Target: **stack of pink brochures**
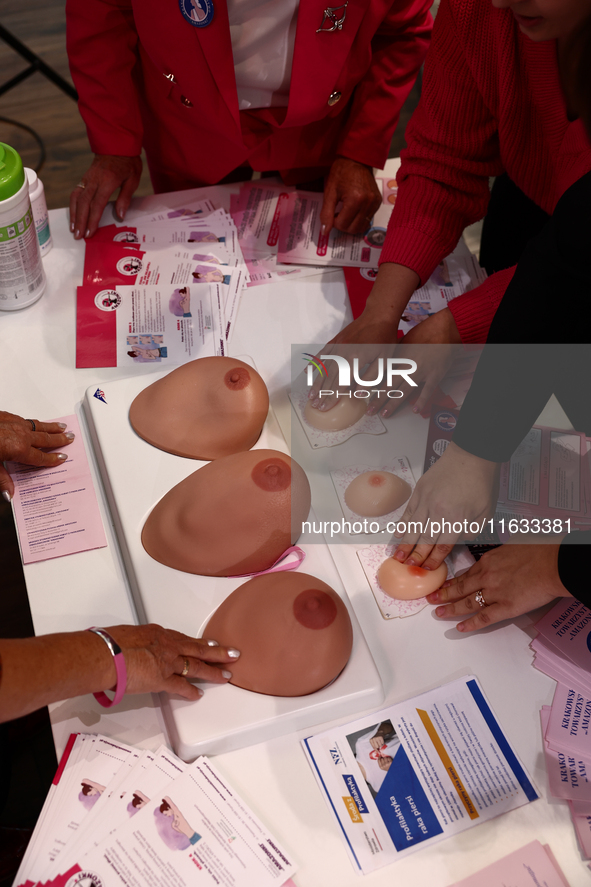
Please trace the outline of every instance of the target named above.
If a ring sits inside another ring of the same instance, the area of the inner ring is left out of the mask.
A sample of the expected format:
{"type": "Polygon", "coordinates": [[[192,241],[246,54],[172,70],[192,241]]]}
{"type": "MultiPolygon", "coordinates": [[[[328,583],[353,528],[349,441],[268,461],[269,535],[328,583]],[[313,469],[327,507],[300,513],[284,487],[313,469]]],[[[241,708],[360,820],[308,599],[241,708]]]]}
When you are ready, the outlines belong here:
{"type": "Polygon", "coordinates": [[[530,646],[535,653],[534,667],[558,681],[552,704],[541,709],[541,719],[550,792],[554,797],[568,801],[573,821],[582,851],[587,859],[591,858],[591,610],[574,598],[562,598],[535,626],[540,633],[530,646]]]}
{"type": "Polygon", "coordinates": [[[531,885],[544,885],[544,887],[569,887],[568,883],[560,869],[548,845],[542,845],[537,839],[492,864],[455,884],[449,887],[510,887],[531,887],[531,885]]]}

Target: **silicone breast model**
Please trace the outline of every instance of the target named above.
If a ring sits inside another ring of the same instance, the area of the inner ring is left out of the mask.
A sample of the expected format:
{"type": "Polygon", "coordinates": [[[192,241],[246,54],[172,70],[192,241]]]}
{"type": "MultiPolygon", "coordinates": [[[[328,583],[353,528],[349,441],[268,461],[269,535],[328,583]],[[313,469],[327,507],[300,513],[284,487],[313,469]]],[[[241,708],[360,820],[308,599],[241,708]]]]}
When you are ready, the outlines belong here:
{"type": "Polygon", "coordinates": [[[142,543],[149,555],[159,562],[178,570],[202,575],[221,576],[243,575],[268,569],[301,534],[302,522],[307,519],[311,501],[309,482],[302,468],[288,456],[275,450],[258,449],[216,460],[202,467],[173,488],[159,501],[148,517],[142,532],[142,543]]]}
{"type": "Polygon", "coordinates": [[[447,565],[443,563],[433,571],[426,570],[418,566],[401,563],[390,556],[382,563],[377,572],[377,580],[380,587],[389,597],[398,600],[415,600],[423,597],[439,588],[446,579],[447,575],[447,565]]]}
{"type": "Polygon", "coordinates": [[[279,696],[301,696],[316,692],[336,678],[347,664],[352,648],[353,634],[349,614],[342,600],[331,587],[309,574],[284,572],[255,577],[238,588],[216,610],[205,629],[204,636],[240,649],[241,656],[231,667],[233,676],[230,683],[263,694],[279,696]]]}
{"type": "Polygon", "coordinates": [[[303,412],[304,420],[311,426],[318,430],[329,432],[336,432],[352,426],[364,415],[367,409],[367,402],[354,398],[341,398],[330,411],[321,411],[311,406],[311,401],[307,402],[303,412]]]}
{"type": "Polygon", "coordinates": [[[397,509],[410,497],[412,490],[408,483],[391,472],[383,471],[367,471],[357,476],[346,488],[344,497],[346,505],[354,512],[362,516],[372,517],[385,515],[397,509]]]}
{"type": "Polygon", "coordinates": [[[129,414],[131,424],[137,434],[153,446],[176,455],[208,461],[248,450],[255,444],[259,437],[268,413],[269,399],[265,383],[254,369],[242,361],[226,357],[206,357],[184,364],[146,388],[134,399],[129,414]]]}

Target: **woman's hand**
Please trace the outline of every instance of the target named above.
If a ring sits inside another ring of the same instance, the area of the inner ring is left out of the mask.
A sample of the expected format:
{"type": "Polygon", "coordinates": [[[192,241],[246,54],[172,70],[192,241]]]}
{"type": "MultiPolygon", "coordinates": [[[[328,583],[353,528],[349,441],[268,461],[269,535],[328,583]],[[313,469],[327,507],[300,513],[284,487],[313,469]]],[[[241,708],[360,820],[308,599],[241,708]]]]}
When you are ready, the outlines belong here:
{"type": "Polygon", "coordinates": [[[334,337],[329,344],[396,344],[398,339],[398,327],[402,313],[413,293],[420,283],[419,275],[407,267],[393,263],[383,263],[380,267],[377,277],[366,303],[363,313],[334,337]]]}
{"type": "Polygon", "coordinates": [[[558,572],[558,544],[508,544],[487,552],[463,575],[448,581],[438,590],[426,597],[431,604],[443,604],[435,610],[437,617],[443,618],[471,616],[456,626],[458,631],[465,632],[476,630],[531,611],[559,597],[571,596],[560,580],[558,572]],[[475,599],[478,592],[482,596],[483,606],[475,599]]]}
{"type": "Polygon", "coordinates": [[[363,234],[369,227],[375,213],[381,204],[382,199],[371,167],[344,157],[337,157],[333,162],[324,187],[324,199],[320,214],[322,233],[329,234],[334,225],[338,230],[351,234],[363,234]],[[341,201],[343,206],[335,216],[335,209],[341,201]]]}
{"type": "Polygon", "coordinates": [[[426,569],[436,569],[450,552],[458,538],[474,538],[482,533],[484,522],[493,515],[498,496],[499,474],[499,464],[474,456],[451,442],[439,460],[420,478],[399,522],[412,522],[431,531],[427,533],[415,531],[405,534],[394,556],[398,561],[421,566],[426,569]],[[454,523],[463,525],[460,533],[452,531],[454,523]],[[478,531],[473,533],[469,526],[473,523],[478,525],[478,531]],[[446,526],[444,533],[443,520],[451,524],[451,529],[446,526]]]}
{"type": "Polygon", "coordinates": [[[142,626],[122,625],[105,629],[118,643],[124,654],[128,674],[127,693],[137,693],[165,691],[192,700],[197,700],[203,695],[203,691],[189,682],[196,679],[217,683],[226,683],[232,676],[230,671],[220,669],[215,666],[235,662],[240,653],[232,648],[221,647],[215,641],[192,638],[179,632],[151,624],[142,626]],[[181,675],[188,662],[188,672],[181,675]]]}
{"type": "MultiPolygon", "coordinates": [[[[40,448],[51,449],[64,447],[72,443],[75,434],[65,431],[67,426],[62,423],[49,423],[26,419],[8,412],[0,411],[0,461],[12,461],[39,467],[55,467],[68,458],[66,453],[46,453],[40,448]]],[[[14,496],[14,484],[7,470],[0,463],[0,491],[7,502],[14,496]]]]}
{"type": "MultiPolygon", "coordinates": [[[[21,639],[0,639],[0,664],[3,670],[0,685],[0,722],[21,716],[51,703],[90,693],[112,689],[117,681],[115,664],[105,642],[93,632],[80,631],[21,639]]],[[[127,674],[126,693],[168,692],[196,702],[204,692],[189,681],[197,679],[224,684],[232,678],[232,672],[218,667],[235,662],[240,654],[238,650],[218,645],[215,640],[196,639],[176,631],[151,624],[142,626],[120,625],[105,628],[121,648],[125,659],[127,674]]]]}
{"type": "Polygon", "coordinates": [[[100,219],[112,193],[119,187],[120,191],[115,203],[115,213],[119,219],[123,220],[133,195],[139,184],[142,171],[142,159],[138,156],[131,157],[107,155],[96,155],[88,171],[83,175],[81,183],[72,191],[70,198],[70,229],[76,239],[93,236],[97,229],[100,219]]]}

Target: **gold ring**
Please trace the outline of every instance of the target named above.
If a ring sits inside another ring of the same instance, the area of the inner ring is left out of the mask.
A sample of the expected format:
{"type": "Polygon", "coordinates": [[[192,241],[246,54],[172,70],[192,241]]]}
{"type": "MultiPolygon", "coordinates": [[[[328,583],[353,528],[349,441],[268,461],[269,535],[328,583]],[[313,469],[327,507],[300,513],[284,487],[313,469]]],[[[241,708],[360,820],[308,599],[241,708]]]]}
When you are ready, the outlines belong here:
{"type": "Polygon", "coordinates": [[[189,671],[190,665],[189,659],[188,658],[184,658],[184,667],[181,673],[181,677],[186,677],[189,671]]]}
{"type": "Polygon", "coordinates": [[[475,596],[475,600],[479,605],[482,608],[487,607],[488,605],[486,601],[482,592],[483,591],[478,591],[475,596]]]}
{"type": "Polygon", "coordinates": [[[76,188],[86,189],[86,185],[82,182],[79,182],[76,186],[76,188]]]}

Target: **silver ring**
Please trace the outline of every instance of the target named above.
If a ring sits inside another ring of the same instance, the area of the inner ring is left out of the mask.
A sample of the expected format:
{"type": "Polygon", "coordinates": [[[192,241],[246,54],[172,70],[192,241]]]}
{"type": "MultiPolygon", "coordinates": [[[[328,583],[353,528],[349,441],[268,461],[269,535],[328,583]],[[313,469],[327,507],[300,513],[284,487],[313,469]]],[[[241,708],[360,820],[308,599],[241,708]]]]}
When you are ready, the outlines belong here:
{"type": "Polygon", "coordinates": [[[24,420],[28,422],[31,424],[32,430],[34,433],[36,430],[36,425],[34,421],[35,420],[29,419],[24,420]]]}
{"type": "Polygon", "coordinates": [[[483,591],[478,591],[475,596],[475,600],[481,608],[487,607],[488,605],[486,601],[482,592],[483,591]]]}
{"type": "Polygon", "coordinates": [[[186,677],[189,671],[190,665],[189,659],[188,658],[184,658],[184,667],[181,673],[181,677],[186,677]]]}
{"type": "Polygon", "coordinates": [[[76,185],[76,189],[77,188],[85,189],[86,187],[86,186],[82,181],[76,185]]]}

